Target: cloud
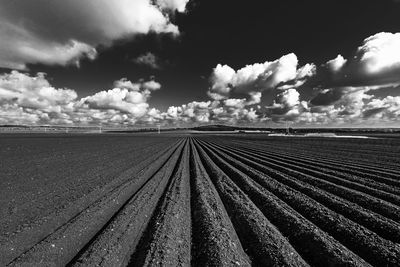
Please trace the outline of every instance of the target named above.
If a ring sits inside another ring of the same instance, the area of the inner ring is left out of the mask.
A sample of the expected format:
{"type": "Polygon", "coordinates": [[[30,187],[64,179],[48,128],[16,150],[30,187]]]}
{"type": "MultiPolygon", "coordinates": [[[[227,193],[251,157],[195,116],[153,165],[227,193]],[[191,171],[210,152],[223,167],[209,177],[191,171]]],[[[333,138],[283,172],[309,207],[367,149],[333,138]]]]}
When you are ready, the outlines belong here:
{"type": "MultiPolygon", "coordinates": [[[[33,76],[15,71],[0,76],[0,124],[52,124],[95,125],[103,124],[110,125],[144,125],[164,124],[182,126],[189,126],[194,124],[215,123],[244,123],[258,120],[258,115],[253,107],[248,110],[247,106],[252,103],[245,99],[226,99],[222,101],[194,101],[178,106],[171,106],[164,113],[149,106],[148,101],[153,91],[160,90],[161,84],[153,80],[133,82],[123,78],[114,82],[114,88],[101,91],[89,96],[78,99],[75,90],[64,88],[54,88],[46,78],[45,73],[39,73],[33,76]]],[[[255,103],[259,101],[259,92],[252,95],[251,101],[255,103]]]]}
{"type": "Polygon", "coordinates": [[[400,33],[395,34],[382,32],[372,36],[368,38],[364,41],[363,45],[359,47],[356,55],[356,59],[363,68],[367,74],[373,74],[380,73],[394,69],[400,69],[400,53],[399,49],[400,45],[400,33]]]}
{"type": "Polygon", "coordinates": [[[161,84],[155,81],[151,80],[151,81],[144,82],[143,81],[142,86],[145,90],[154,91],[159,90],[161,88],[161,84]]]}
{"type": "Polygon", "coordinates": [[[129,118],[134,119],[140,118],[146,115],[149,107],[147,102],[151,95],[152,91],[158,90],[162,87],[158,82],[152,81],[144,81],[136,83],[133,83],[125,78],[119,80],[114,82],[115,88],[107,91],[101,91],[93,95],[81,99],[76,105],[80,109],[105,110],[113,110],[129,115],[129,118]]]}
{"type": "Polygon", "coordinates": [[[320,119],[325,118],[324,123],[351,123],[370,122],[379,119],[379,123],[392,122],[399,119],[398,105],[393,96],[380,97],[374,96],[375,92],[389,88],[397,88],[400,83],[400,53],[398,49],[400,46],[400,33],[388,33],[382,32],[366,38],[362,44],[356,51],[353,57],[346,60],[340,55],[336,58],[327,62],[318,74],[321,83],[316,86],[316,95],[310,99],[309,104],[311,113],[319,117],[320,119]]]}
{"type": "Polygon", "coordinates": [[[208,94],[212,99],[219,100],[223,100],[222,110],[219,110],[219,117],[229,121],[243,122],[258,121],[269,119],[276,121],[289,120],[293,120],[298,117],[308,103],[300,100],[300,95],[296,88],[299,88],[316,75],[317,68],[315,64],[306,64],[299,67],[297,56],[292,53],[271,62],[259,63],[249,65],[236,71],[227,65],[218,64],[214,69],[210,79],[211,87],[208,94]],[[276,97],[271,105],[265,107],[265,111],[261,112],[253,107],[249,109],[246,107],[261,103],[262,93],[266,91],[275,92],[276,97]],[[243,95],[244,93],[248,98],[231,98],[235,95],[243,95]],[[233,120],[228,118],[230,116],[233,120]]]}
{"type": "Polygon", "coordinates": [[[291,88],[293,89],[289,89],[279,94],[277,98],[278,99],[276,103],[278,105],[289,107],[291,107],[295,106],[299,104],[299,97],[300,95],[295,89],[291,88]]]}
{"type": "Polygon", "coordinates": [[[400,33],[379,33],[365,39],[350,58],[346,59],[340,55],[320,66],[311,63],[298,67],[298,60],[295,54],[288,54],[272,62],[258,63],[248,65],[243,68],[236,70],[227,65],[218,64],[213,70],[210,80],[211,86],[207,94],[214,100],[219,100],[220,105],[215,110],[219,115],[210,119],[231,121],[250,107],[261,103],[262,93],[268,91],[268,96],[276,96],[270,100],[271,104],[255,108],[256,121],[271,120],[276,122],[291,121],[300,124],[322,124],[341,125],[369,123],[374,120],[380,120],[378,125],[385,125],[399,120],[398,104],[396,96],[384,96],[379,92],[391,88],[390,92],[395,92],[396,88],[400,88],[400,33]],[[246,98],[234,97],[246,95],[246,98]],[[302,92],[309,92],[303,97],[302,92]]]}
{"type": "Polygon", "coordinates": [[[141,65],[147,66],[153,69],[160,69],[161,67],[161,65],[158,58],[152,53],[150,52],[148,52],[139,56],[132,61],[136,63],[136,64],[141,65]]]}
{"type": "Polygon", "coordinates": [[[208,95],[214,99],[222,99],[227,98],[234,93],[243,93],[248,94],[256,92],[261,92],[269,90],[278,89],[282,86],[283,88],[288,83],[292,86],[299,86],[303,80],[310,76],[314,75],[315,71],[315,66],[312,64],[307,64],[301,68],[297,68],[298,64],[298,60],[296,55],[292,53],[271,62],[259,63],[248,65],[236,71],[227,65],[218,64],[214,69],[210,79],[211,83],[211,87],[208,95]]]}
{"type": "Polygon", "coordinates": [[[234,78],[236,74],[235,70],[228,66],[229,65],[224,65],[218,64],[214,69],[212,75],[210,79],[212,85],[209,94],[212,98],[217,99],[219,98],[222,99],[227,96],[231,92],[233,85],[232,83],[234,78]]]}
{"type": "Polygon", "coordinates": [[[325,89],[320,91],[315,97],[310,100],[310,104],[317,106],[323,106],[330,105],[336,102],[342,98],[342,97],[348,93],[348,91],[346,87],[339,87],[337,88],[325,89]]]}
{"type": "Polygon", "coordinates": [[[258,122],[260,118],[259,119],[259,114],[257,112],[254,108],[246,108],[242,106],[227,106],[222,105],[219,109],[214,109],[212,119],[214,123],[240,124],[244,124],[245,125],[251,123],[258,122]]]}
{"type": "MultiPolygon", "coordinates": [[[[325,65],[328,73],[328,77],[323,76],[321,79],[325,79],[324,84],[328,86],[360,86],[377,85],[400,84],[400,33],[393,33],[381,32],[366,38],[358,48],[353,56],[349,59],[345,59],[340,55],[336,58],[327,62],[325,65]]],[[[322,75],[325,72],[321,70],[322,75]]]]}
{"type": "Polygon", "coordinates": [[[335,73],[341,70],[348,60],[344,59],[342,55],[338,55],[335,59],[329,60],[325,65],[331,72],[335,73]]]}
{"type": "MultiPolygon", "coordinates": [[[[320,66],[310,63],[299,67],[297,58],[295,54],[289,54],[270,62],[250,64],[238,70],[234,69],[227,65],[219,64],[214,68],[210,78],[211,85],[208,94],[212,100],[208,109],[201,111],[207,113],[208,123],[262,123],[270,120],[276,123],[290,121],[300,125],[320,125],[345,126],[354,125],[389,126],[396,125],[400,118],[400,96],[383,96],[381,91],[388,90],[393,93],[400,87],[400,33],[379,33],[365,39],[350,58],[346,59],[340,55],[320,66]],[[262,94],[267,91],[274,97],[269,105],[260,106],[262,94]],[[301,96],[302,92],[308,92],[307,96],[301,96]]],[[[174,108],[179,120],[181,114],[185,114],[185,105],[174,108]]]]}
{"type": "Polygon", "coordinates": [[[250,97],[246,102],[245,104],[247,105],[251,105],[258,104],[261,102],[262,93],[260,92],[252,92],[248,94],[250,95],[250,97]]]}
{"type": "Polygon", "coordinates": [[[127,124],[132,125],[138,122],[150,122],[160,120],[160,113],[157,109],[149,108],[148,100],[151,96],[152,92],[161,88],[160,84],[154,80],[146,81],[132,82],[124,78],[114,82],[115,88],[108,90],[101,91],[93,95],[78,99],[77,94],[74,90],[65,88],[55,88],[47,81],[45,73],[39,73],[33,76],[15,71],[10,71],[12,72],[0,75],[0,123],[5,124],[89,124],[97,124],[101,123],[122,125],[127,124]]]}
{"type": "Polygon", "coordinates": [[[170,125],[189,125],[207,123],[247,124],[261,124],[266,121],[272,121],[278,123],[288,121],[301,125],[331,125],[341,126],[374,124],[384,126],[398,122],[400,115],[400,96],[381,96],[380,91],[386,88],[393,92],[400,83],[400,60],[397,56],[398,34],[380,33],[365,39],[361,46],[355,52],[352,58],[346,59],[340,55],[320,66],[311,63],[298,67],[298,60],[295,54],[289,54],[270,62],[250,64],[240,69],[236,70],[227,65],[219,64],[214,68],[210,78],[211,85],[208,92],[211,101],[199,102],[195,101],[178,106],[171,106],[166,112],[156,113],[159,119],[163,118],[170,125]],[[262,106],[262,94],[267,91],[274,97],[271,104],[262,106]],[[309,90],[306,97],[300,94],[309,90]]]}
{"type": "Polygon", "coordinates": [[[173,125],[178,126],[189,126],[214,123],[241,124],[246,124],[252,122],[257,122],[259,119],[259,115],[254,108],[246,108],[246,99],[226,99],[222,101],[215,100],[213,101],[205,101],[199,102],[195,101],[179,106],[170,106],[166,112],[161,114],[164,119],[164,123],[167,122],[169,126],[173,125]]]}
{"type": "Polygon", "coordinates": [[[46,79],[44,73],[38,73],[36,77],[31,77],[13,70],[10,74],[6,74],[0,75],[0,99],[1,103],[17,104],[21,107],[37,109],[48,110],[57,106],[65,105],[76,99],[77,95],[75,91],[68,89],[57,89],[51,86],[46,79]]]}
{"type": "Polygon", "coordinates": [[[105,110],[111,109],[120,111],[124,113],[131,114],[136,117],[143,116],[146,112],[148,107],[146,94],[140,92],[134,91],[130,91],[126,89],[114,88],[114,89],[99,92],[91,96],[81,99],[79,106],[90,109],[105,110]]]}
{"type": "Polygon", "coordinates": [[[178,27],[171,22],[169,13],[185,11],[187,0],[121,0],[117,1],[99,0],[88,0],[84,1],[74,0],[53,2],[45,0],[28,1],[16,0],[14,1],[2,1],[0,5],[0,35],[3,39],[0,43],[0,67],[24,70],[27,64],[41,63],[51,65],[66,65],[73,64],[78,65],[80,60],[84,58],[94,59],[97,54],[96,49],[97,45],[109,46],[116,40],[139,34],[146,34],[150,32],[160,33],[179,34],[178,27]]]}
{"type": "Polygon", "coordinates": [[[400,83],[400,54],[398,50],[400,46],[400,33],[379,33],[365,39],[355,52],[353,56],[347,59],[340,55],[317,68],[314,75],[306,75],[302,82],[287,83],[283,86],[279,86],[279,90],[287,90],[278,94],[272,105],[265,107],[266,111],[264,115],[275,120],[289,120],[299,123],[342,125],[370,123],[375,120],[380,125],[386,125],[399,119],[398,106],[394,96],[381,97],[374,94],[381,95],[380,91],[391,88],[393,93],[400,83]],[[299,89],[304,90],[308,88],[313,88],[314,92],[308,100],[300,101],[299,89]]]}
{"type": "Polygon", "coordinates": [[[246,99],[227,99],[223,101],[223,102],[226,108],[227,107],[242,108],[246,105],[245,104],[246,99]]]}
{"type": "Polygon", "coordinates": [[[172,11],[176,10],[179,12],[184,12],[187,4],[190,1],[188,0],[157,0],[158,4],[164,9],[167,9],[172,11]]]}
{"type": "Polygon", "coordinates": [[[73,90],[61,88],[55,88],[50,85],[46,78],[44,73],[39,73],[35,76],[31,77],[17,71],[10,72],[12,73],[0,75],[0,114],[1,112],[0,120],[4,123],[43,123],[45,122],[60,123],[68,122],[69,117],[64,114],[72,110],[72,105],[77,97],[77,93],[73,90]]]}
{"type": "Polygon", "coordinates": [[[312,101],[301,100],[300,93],[294,88],[279,90],[272,104],[266,107],[254,106],[258,99],[260,92],[255,93],[250,99],[242,98],[229,98],[222,100],[194,101],[178,106],[172,106],[163,112],[155,108],[150,107],[148,102],[152,92],[161,88],[160,84],[153,80],[133,82],[123,78],[114,82],[114,88],[107,90],[79,99],[75,91],[67,88],[55,88],[48,81],[44,73],[39,73],[33,76],[15,71],[0,75],[0,124],[20,124],[97,125],[101,124],[122,126],[127,125],[150,125],[161,124],[167,126],[189,126],[214,123],[253,125],[259,125],[271,120],[276,123],[287,121],[307,125],[354,125],[361,124],[392,125],[398,123],[400,116],[400,96],[377,97],[372,94],[378,90],[380,86],[352,87],[338,87],[324,90],[321,95],[332,95],[325,100],[316,98],[312,101]]]}
{"type": "Polygon", "coordinates": [[[307,101],[300,101],[300,94],[296,89],[292,88],[281,92],[277,95],[272,105],[266,107],[267,110],[265,114],[266,116],[276,122],[287,121],[296,121],[303,111],[304,112],[307,108],[307,101]]]}
{"type": "Polygon", "coordinates": [[[362,112],[363,114],[363,118],[371,120],[390,120],[397,121],[400,116],[400,96],[395,97],[391,96],[388,96],[382,99],[374,99],[365,105],[362,112]]]}
{"type": "Polygon", "coordinates": [[[354,124],[371,123],[375,121],[376,125],[387,125],[399,119],[400,112],[398,111],[399,107],[396,101],[390,101],[390,99],[396,99],[396,97],[388,96],[382,99],[382,97],[377,97],[372,94],[375,90],[379,90],[380,86],[372,87],[364,86],[366,87],[342,87],[327,89],[323,92],[322,97],[319,95],[310,101],[309,109],[307,111],[308,118],[318,118],[318,121],[324,124],[336,124],[336,125],[345,123],[350,124],[354,124]],[[387,114],[384,116],[381,114],[387,114]]]}
{"type": "Polygon", "coordinates": [[[159,124],[171,126],[189,126],[214,123],[263,125],[267,120],[276,123],[288,121],[301,125],[316,125],[347,126],[351,125],[392,126],[398,124],[400,117],[400,95],[394,95],[399,88],[400,80],[399,76],[400,62],[393,47],[397,45],[398,34],[388,34],[384,33],[368,37],[349,59],[339,56],[318,67],[311,63],[299,67],[297,58],[293,53],[270,62],[252,64],[236,70],[226,65],[218,64],[214,69],[210,79],[211,85],[208,92],[211,99],[207,101],[192,101],[185,104],[170,106],[167,110],[161,111],[149,105],[149,100],[154,91],[161,89],[161,84],[154,80],[141,80],[133,82],[125,78],[115,81],[114,87],[80,99],[74,90],[66,88],[55,88],[49,82],[43,72],[32,76],[16,71],[0,75],[0,123],[60,124],[96,125],[100,123],[114,125],[150,125],[159,124]],[[263,93],[267,91],[271,99],[267,102],[262,101],[263,93]]]}
{"type": "Polygon", "coordinates": [[[191,123],[195,123],[197,122],[202,123],[206,123],[210,121],[210,108],[215,104],[210,101],[204,102],[200,102],[194,101],[187,104],[184,104],[180,106],[173,106],[169,107],[167,111],[162,114],[166,120],[172,123],[177,124],[182,124],[182,123],[190,125],[191,123]]]}
{"type": "Polygon", "coordinates": [[[133,91],[139,91],[140,89],[141,84],[139,83],[133,83],[126,78],[121,78],[120,80],[114,81],[114,87],[126,89],[133,91]]]}

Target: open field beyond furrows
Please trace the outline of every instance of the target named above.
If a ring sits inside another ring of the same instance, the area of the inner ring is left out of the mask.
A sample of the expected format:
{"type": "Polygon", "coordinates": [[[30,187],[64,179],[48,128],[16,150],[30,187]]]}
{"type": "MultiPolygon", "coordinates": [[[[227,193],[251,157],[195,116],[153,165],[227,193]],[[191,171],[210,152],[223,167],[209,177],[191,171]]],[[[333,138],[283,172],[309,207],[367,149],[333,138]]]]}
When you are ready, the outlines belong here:
{"type": "Polygon", "coordinates": [[[127,266],[190,266],[400,266],[400,139],[308,138],[268,137],[260,135],[165,134],[105,135],[5,135],[0,137],[0,266],[127,266]]]}

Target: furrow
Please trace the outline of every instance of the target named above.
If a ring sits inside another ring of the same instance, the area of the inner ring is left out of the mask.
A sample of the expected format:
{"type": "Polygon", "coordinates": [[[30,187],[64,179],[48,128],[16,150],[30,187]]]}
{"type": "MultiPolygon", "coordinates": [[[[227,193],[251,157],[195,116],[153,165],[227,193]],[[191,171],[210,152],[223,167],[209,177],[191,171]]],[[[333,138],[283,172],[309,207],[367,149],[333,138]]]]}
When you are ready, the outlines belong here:
{"type": "MultiPolygon", "coordinates": [[[[284,173],[297,179],[304,182],[317,187],[353,202],[356,203],[365,208],[380,214],[386,217],[395,221],[400,221],[400,207],[397,206],[383,200],[379,199],[358,191],[339,185],[333,183],[325,180],[319,177],[315,177],[307,174],[302,173],[294,169],[289,166],[282,166],[278,163],[260,159],[251,155],[247,153],[254,161],[274,170],[284,173]]],[[[236,150],[235,153],[246,154],[246,152],[236,150]]]]}
{"type": "MultiPolygon", "coordinates": [[[[245,173],[251,176],[252,179],[270,191],[297,210],[301,214],[346,246],[373,265],[388,266],[394,266],[400,263],[400,246],[396,244],[381,238],[378,235],[331,211],[312,199],[302,196],[302,194],[275,182],[269,177],[252,169],[242,161],[237,160],[214,149],[210,148],[215,153],[225,157],[223,158],[245,173]]],[[[237,178],[245,176],[241,172],[230,166],[216,155],[212,155],[212,159],[218,162],[219,166],[223,165],[230,169],[232,177],[237,177],[237,178]]],[[[300,227],[296,228],[292,226],[286,231],[290,234],[301,232],[304,228],[300,227]]],[[[279,214],[281,208],[275,208],[277,215],[276,221],[282,220],[283,215],[279,214]]],[[[304,250],[304,243],[310,244],[311,242],[299,241],[300,248],[304,250]]],[[[258,200],[261,205],[266,205],[266,200],[258,200]]],[[[280,222],[284,227],[288,227],[287,222],[280,222]]],[[[250,188],[249,184],[244,184],[243,188],[250,188]]],[[[271,206],[268,206],[267,212],[272,210],[271,206]]],[[[254,196],[254,191],[248,193],[254,196]]],[[[274,200],[271,200],[272,204],[274,206],[274,200]]],[[[326,252],[320,255],[327,255],[326,252]]],[[[280,202],[275,200],[275,203],[280,202]]]]}
{"type": "Polygon", "coordinates": [[[140,240],[137,248],[130,258],[128,265],[135,266],[151,266],[163,264],[169,266],[187,266],[190,264],[191,230],[190,207],[190,188],[189,165],[189,143],[186,139],[184,149],[179,160],[179,166],[174,171],[170,179],[167,189],[152,218],[150,223],[143,236],[140,240]]]}
{"type": "Polygon", "coordinates": [[[280,172],[267,167],[261,163],[257,162],[257,158],[239,151],[237,150],[232,151],[222,147],[218,147],[219,150],[243,163],[248,167],[256,170],[273,179],[271,182],[276,181],[281,184],[300,192],[336,212],[348,218],[357,223],[362,225],[378,234],[384,238],[400,244],[400,224],[384,217],[379,214],[374,213],[356,204],[339,197],[333,194],[315,187],[297,179],[280,172]]]}
{"type": "Polygon", "coordinates": [[[313,266],[320,266],[324,264],[335,266],[367,266],[368,264],[363,260],[302,216],[294,210],[288,205],[269,191],[253,181],[251,178],[225,161],[226,155],[223,160],[219,155],[223,156],[212,148],[203,146],[210,157],[237,184],[263,212],[265,216],[269,219],[290,242],[305,260],[313,266]]]}
{"type": "MultiPolygon", "coordinates": [[[[320,152],[316,151],[311,147],[297,147],[291,146],[285,147],[288,145],[286,144],[279,143],[279,145],[270,143],[268,144],[257,143],[257,148],[261,148],[265,151],[277,151],[290,155],[294,154],[303,157],[310,159],[312,161],[318,161],[327,162],[334,165],[339,166],[345,166],[351,168],[356,169],[362,172],[368,170],[368,172],[374,173],[378,175],[398,180],[400,173],[397,165],[389,165],[393,168],[386,168],[382,171],[382,165],[379,166],[372,162],[364,162],[362,158],[356,157],[358,161],[353,163],[353,158],[344,157],[344,155],[341,155],[336,149],[331,151],[335,152],[334,157],[341,157],[340,161],[336,159],[331,155],[327,156],[326,152],[320,152]]],[[[241,141],[234,141],[246,147],[251,146],[255,146],[251,142],[241,141]]]]}
{"type": "Polygon", "coordinates": [[[30,248],[24,253],[10,262],[9,265],[14,266],[24,264],[28,264],[47,263],[51,265],[64,265],[71,261],[75,256],[98,232],[112,217],[130,198],[134,194],[166,163],[173,153],[182,144],[181,142],[173,147],[158,159],[153,165],[148,167],[141,172],[135,177],[118,186],[85,209],[80,212],[74,217],[30,248]]]}
{"type": "Polygon", "coordinates": [[[178,145],[177,141],[176,143],[143,161],[138,165],[122,173],[105,186],[97,189],[70,204],[62,210],[62,212],[59,211],[51,216],[47,216],[31,223],[26,229],[21,230],[8,239],[8,243],[0,246],[0,264],[6,264],[26,252],[34,246],[42,241],[67,224],[91,205],[119,187],[124,186],[127,180],[131,179],[132,175],[140,176],[144,172],[149,169],[149,160],[157,162],[163,155],[168,153],[178,145]]]}
{"type": "Polygon", "coordinates": [[[308,265],[282,235],[271,223],[246,195],[237,186],[209,157],[197,143],[196,148],[200,155],[201,160],[206,170],[218,192],[234,226],[242,244],[247,254],[249,255],[253,265],[264,266],[308,266],[308,265]]]}
{"type": "MultiPolygon", "coordinates": [[[[261,146],[260,145],[256,146],[250,142],[244,143],[236,143],[235,141],[234,145],[239,148],[239,147],[251,150],[255,150],[262,153],[266,153],[269,151],[273,151],[272,153],[278,156],[287,157],[297,160],[304,160],[305,162],[309,161],[322,164],[327,165],[334,168],[341,169],[345,170],[347,172],[349,171],[355,174],[366,175],[370,178],[374,180],[378,180],[389,185],[400,187],[400,182],[398,179],[400,173],[393,170],[388,170],[382,169],[382,166],[373,169],[370,165],[350,164],[348,160],[343,159],[340,161],[331,159],[324,159],[324,157],[320,155],[317,157],[312,155],[311,151],[304,152],[304,150],[298,150],[292,147],[285,149],[282,147],[275,147],[271,146],[267,147],[261,146]]],[[[217,140],[221,143],[225,142],[222,140],[217,140]]],[[[234,143],[230,143],[231,146],[234,143]]]]}
{"type": "Polygon", "coordinates": [[[206,171],[201,163],[198,153],[191,141],[190,169],[191,171],[191,187],[192,235],[192,253],[191,266],[251,266],[251,263],[242,246],[221,200],[206,171]]]}
{"type": "MultiPolygon", "coordinates": [[[[320,147],[310,147],[309,144],[313,144],[322,145],[329,149],[333,149],[337,152],[346,156],[350,154],[362,155],[366,154],[369,156],[375,156],[378,151],[383,157],[388,158],[396,159],[397,155],[400,150],[392,148],[397,148],[399,143],[398,140],[370,139],[364,139],[364,140],[348,138],[341,139],[333,138],[312,138],[269,137],[265,137],[260,136],[250,139],[259,141],[263,143],[268,143],[271,139],[275,143],[280,145],[284,143],[290,144],[294,144],[301,149],[311,148],[314,151],[323,152],[317,149],[320,147]],[[343,142],[349,143],[345,146],[343,146],[343,142]],[[382,150],[382,148],[391,148],[389,149],[382,150]]],[[[235,139],[248,140],[248,137],[232,137],[235,139]]]]}
{"type": "MultiPolygon", "coordinates": [[[[155,162],[166,153],[176,146],[178,142],[175,142],[157,153],[147,155],[152,155],[135,166],[120,173],[108,183],[102,186],[97,186],[92,190],[81,197],[76,199],[72,199],[69,203],[39,218],[33,219],[26,223],[13,228],[17,230],[7,234],[6,243],[2,241],[3,237],[0,237],[0,265],[8,263],[31,248],[61,227],[66,224],[84,210],[119,186],[121,186],[134,175],[140,176],[145,170],[149,169],[149,162],[155,162]]],[[[24,212],[24,206],[19,206],[20,212],[24,212]]],[[[90,183],[90,178],[87,182],[85,179],[85,183],[90,183]]],[[[32,205],[32,203],[27,202],[27,205],[32,205]]],[[[47,192],[54,193],[49,190],[47,192]]],[[[67,195],[68,191],[64,194],[67,195]]]]}
{"type": "Polygon", "coordinates": [[[318,160],[308,158],[304,156],[300,157],[292,153],[289,155],[275,151],[273,152],[269,152],[264,150],[253,148],[249,146],[240,146],[240,148],[245,149],[261,157],[266,158],[279,159],[286,162],[311,169],[312,170],[319,170],[325,173],[328,173],[338,177],[365,185],[373,188],[377,188],[386,192],[399,195],[400,193],[400,181],[391,179],[376,175],[371,175],[368,170],[364,170],[364,172],[358,171],[351,168],[345,168],[342,166],[338,166],[318,160]],[[312,165],[309,163],[312,162],[312,165]]]}
{"type": "Polygon", "coordinates": [[[96,235],[67,266],[121,266],[126,265],[130,255],[132,254],[149,222],[159,200],[165,189],[174,168],[177,164],[182,150],[180,147],[159,171],[144,185],[142,189],[133,196],[116,214],[97,236],[96,235]]]}
{"type": "Polygon", "coordinates": [[[328,181],[334,184],[352,189],[375,197],[386,201],[398,206],[400,206],[400,196],[383,191],[378,190],[372,187],[366,185],[360,184],[360,181],[355,182],[344,179],[338,176],[329,174],[323,171],[323,169],[320,170],[316,168],[313,168],[313,164],[310,162],[307,164],[300,165],[298,162],[288,161],[284,159],[275,157],[264,157],[256,153],[255,152],[255,156],[257,156],[261,159],[275,164],[279,164],[282,168],[286,168],[321,179],[325,181],[328,181]]]}

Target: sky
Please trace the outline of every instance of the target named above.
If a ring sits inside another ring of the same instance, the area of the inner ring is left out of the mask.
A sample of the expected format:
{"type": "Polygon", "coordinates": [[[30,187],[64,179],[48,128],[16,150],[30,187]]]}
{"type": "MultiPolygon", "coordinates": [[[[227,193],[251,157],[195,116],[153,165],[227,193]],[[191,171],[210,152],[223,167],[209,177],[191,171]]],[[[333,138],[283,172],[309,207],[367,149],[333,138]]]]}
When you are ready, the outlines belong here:
{"type": "Polygon", "coordinates": [[[0,0],[0,124],[57,125],[107,125],[117,127],[145,127],[159,125],[166,127],[185,127],[214,124],[278,127],[289,123],[295,127],[400,127],[400,0],[339,0],[335,1],[297,0],[268,1],[264,0],[235,1],[221,0],[85,0],[37,0],[33,1],[13,0],[0,0]]]}

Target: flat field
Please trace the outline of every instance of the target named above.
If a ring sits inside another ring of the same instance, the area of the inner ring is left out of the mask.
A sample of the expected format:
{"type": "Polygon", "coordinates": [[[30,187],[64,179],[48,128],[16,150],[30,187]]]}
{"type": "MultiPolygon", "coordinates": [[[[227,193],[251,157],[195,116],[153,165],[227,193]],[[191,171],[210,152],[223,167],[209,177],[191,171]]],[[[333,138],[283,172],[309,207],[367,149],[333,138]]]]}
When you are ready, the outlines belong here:
{"type": "Polygon", "coordinates": [[[383,138],[371,139],[336,138],[267,137],[261,134],[204,134],[161,134],[0,134],[0,266],[190,266],[400,266],[400,139],[383,138]]]}

